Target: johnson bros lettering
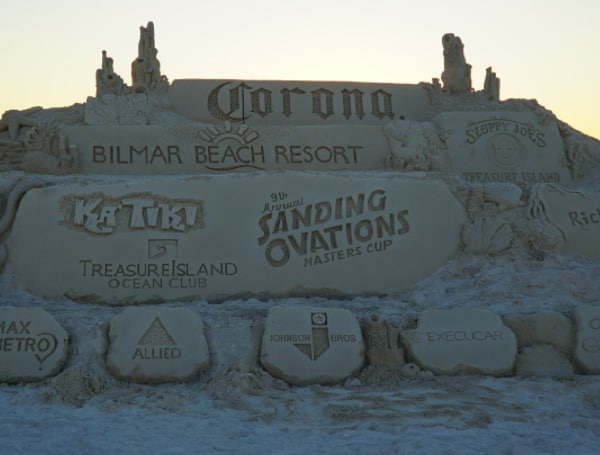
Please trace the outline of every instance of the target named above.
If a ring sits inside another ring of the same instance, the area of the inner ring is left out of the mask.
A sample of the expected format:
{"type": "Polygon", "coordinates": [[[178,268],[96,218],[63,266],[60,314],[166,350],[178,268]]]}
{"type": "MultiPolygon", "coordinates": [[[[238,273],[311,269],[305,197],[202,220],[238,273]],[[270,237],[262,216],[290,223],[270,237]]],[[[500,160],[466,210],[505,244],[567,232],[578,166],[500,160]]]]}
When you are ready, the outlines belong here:
{"type": "Polygon", "coordinates": [[[259,245],[264,247],[265,258],[272,267],[282,267],[295,255],[303,258],[305,267],[343,260],[364,254],[383,251],[391,245],[393,237],[409,232],[408,210],[390,211],[386,209],[387,201],[386,190],[376,189],[368,193],[361,193],[305,204],[303,198],[297,199],[286,207],[276,211],[271,209],[284,204],[267,203],[258,222],[262,235],[257,239],[259,245]]]}

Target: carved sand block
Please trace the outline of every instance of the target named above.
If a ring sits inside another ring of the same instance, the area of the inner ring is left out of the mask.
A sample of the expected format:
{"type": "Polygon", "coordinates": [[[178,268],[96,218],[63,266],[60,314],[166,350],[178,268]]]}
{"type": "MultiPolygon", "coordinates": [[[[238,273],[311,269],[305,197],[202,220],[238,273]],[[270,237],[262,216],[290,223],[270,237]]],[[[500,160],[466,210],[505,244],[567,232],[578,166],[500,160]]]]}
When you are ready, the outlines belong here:
{"type": "Polygon", "coordinates": [[[532,345],[525,348],[521,351],[517,357],[515,368],[515,374],[518,376],[534,376],[557,377],[568,377],[574,375],[574,368],[566,356],[551,345],[539,344],[541,345],[532,345]]]}
{"type": "Polygon", "coordinates": [[[538,230],[547,236],[555,237],[554,248],[562,253],[591,258],[600,258],[600,192],[585,192],[573,191],[553,185],[539,185],[534,189],[529,208],[529,216],[537,221],[538,230]]]}
{"type": "Polygon", "coordinates": [[[336,124],[351,125],[382,125],[393,119],[402,117],[412,120],[426,120],[429,101],[427,93],[421,86],[412,84],[385,84],[350,82],[298,81],[258,81],[191,79],[173,80],[168,92],[170,102],[174,111],[179,114],[195,120],[210,123],[226,121],[233,122],[242,122],[252,125],[328,125],[336,124]]]}
{"type": "Polygon", "coordinates": [[[363,330],[366,347],[366,356],[370,365],[382,365],[393,368],[403,366],[405,362],[404,354],[404,350],[399,344],[400,327],[394,323],[380,320],[376,314],[372,314],[366,318],[365,317],[363,330]]]}
{"type": "Polygon", "coordinates": [[[388,143],[380,126],[367,125],[293,126],[252,126],[219,122],[217,125],[165,127],[150,126],[124,126],[120,127],[100,126],[66,127],[64,132],[69,144],[77,149],[82,173],[125,174],[164,174],[219,173],[238,171],[277,170],[358,170],[383,169],[388,151],[388,143]]]}
{"type": "Polygon", "coordinates": [[[474,309],[457,309],[455,310],[428,310],[423,312],[416,329],[401,332],[401,337],[409,356],[424,369],[430,370],[437,374],[455,375],[462,374],[481,374],[497,376],[504,376],[512,374],[517,352],[517,342],[514,333],[504,324],[499,316],[486,310],[474,309]]]}
{"type": "Polygon", "coordinates": [[[197,314],[190,310],[182,308],[133,307],[127,309],[111,320],[109,332],[110,345],[107,356],[107,367],[117,377],[131,382],[154,383],[188,380],[205,371],[209,365],[209,353],[202,320],[197,314]]]}
{"type": "Polygon", "coordinates": [[[342,381],[360,370],[364,362],[364,345],[360,327],[354,315],[349,310],[302,307],[273,307],[267,315],[261,349],[261,363],[272,375],[293,384],[301,385],[314,384],[330,384],[342,381]]]}
{"type": "Polygon", "coordinates": [[[533,114],[525,112],[508,112],[449,112],[438,115],[435,120],[441,135],[447,137],[446,143],[451,164],[451,170],[470,182],[477,183],[497,182],[512,183],[523,182],[527,184],[540,183],[554,183],[566,185],[572,182],[570,173],[563,163],[564,157],[564,147],[556,123],[541,124],[533,114]]]}
{"type": "Polygon", "coordinates": [[[553,311],[548,311],[529,314],[510,314],[503,317],[504,322],[515,334],[517,338],[519,348],[523,348],[535,345],[549,345],[555,348],[564,354],[571,354],[573,346],[573,325],[571,319],[560,313],[553,311]]]}
{"type": "Polygon", "coordinates": [[[600,307],[585,305],[583,306],[578,306],[575,311],[576,316],[577,332],[575,352],[575,359],[579,367],[586,373],[596,374],[600,373],[600,307]]]}
{"type": "Polygon", "coordinates": [[[25,382],[39,380],[55,375],[62,369],[67,359],[68,341],[68,334],[52,316],[41,308],[27,308],[1,307],[0,312],[0,382],[25,382]]]}
{"type": "Polygon", "coordinates": [[[334,295],[383,294],[407,287],[433,272],[453,255],[459,246],[460,230],[465,218],[464,210],[444,183],[426,176],[298,173],[237,174],[181,178],[168,178],[99,184],[65,184],[31,190],[23,197],[7,242],[10,263],[23,286],[46,297],[65,295],[77,300],[122,304],[189,298],[222,299],[238,295],[334,295]]]}
{"type": "Polygon", "coordinates": [[[225,327],[219,327],[211,326],[207,331],[207,339],[210,346],[211,360],[211,372],[213,375],[223,373],[231,369],[250,368],[256,364],[258,359],[262,334],[262,327],[258,326],[249,320],[247,324],[225,327]]]}

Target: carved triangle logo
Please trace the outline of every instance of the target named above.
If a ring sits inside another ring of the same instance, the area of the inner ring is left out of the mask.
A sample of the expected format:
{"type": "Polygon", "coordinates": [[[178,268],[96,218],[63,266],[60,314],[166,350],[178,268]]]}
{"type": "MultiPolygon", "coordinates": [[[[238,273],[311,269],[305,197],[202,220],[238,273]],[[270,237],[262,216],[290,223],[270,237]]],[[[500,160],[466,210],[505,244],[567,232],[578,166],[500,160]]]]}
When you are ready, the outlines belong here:
{"type": "Polygon", "coordinates": [[[140,339],[137,344],[144,346],[171,346],[176,345],[176,343],[170,334],[169,334],[161,320],[157,316],[140,339]]]}
{"type": "Polygon", "coordinates": [[[173,338],[166,329],[162,321],[157,316],[139,340],[132,358],[134,360],[172,360],[179,359],[182,354],[181,349],[177,347],[177,344],[173,338]]]}

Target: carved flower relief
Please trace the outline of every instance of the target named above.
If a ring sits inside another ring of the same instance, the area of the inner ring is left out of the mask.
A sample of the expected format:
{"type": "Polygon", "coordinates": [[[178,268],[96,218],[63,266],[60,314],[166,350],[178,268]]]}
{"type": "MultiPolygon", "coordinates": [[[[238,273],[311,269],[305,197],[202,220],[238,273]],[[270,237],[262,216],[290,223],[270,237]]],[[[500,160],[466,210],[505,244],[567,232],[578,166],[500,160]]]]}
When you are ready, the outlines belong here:
{"type": "Polygon", "coordinates": [[[556,226],[543,219],[537,218],[529,221],[526,241],[529,252],[532,256],[539,258],[543,258],[546,254],[559,251],[563,247],[565,240],[563,232],[556,226]]]}
{"type": "Polygon", "coordinates": [[[50,152],[50,143],[56,133],[56,128],[52,128],[46,125],[38,125],[30,128],[25,134],[23,140],[24,147],[29,151],[41,151],[50,152]]]}
{"type": "Polygon", "coordinates": [[[514,232],[511,222],[499,215],[499,213],[513,210],[525,205],[522,200],[523,192],[520,186],[510,183],[495,183],[477,184],[472,186],[466,199],[466,207],[470,222],[463,227],[461,238],[464,245],[464,251],[468,253],[497,255],[505,252],[512,246],[514,238],[514,232]]]}
{"type": "Polygon", "coordinates": [[[497,217],[489,218],[483,217],[479,217],[474,221],[464,226],[461,234],[461,238],[465,246],[464,251],[468,253],[497,255],[505,252],[511,247],[514,235],[512,228],[509,222],[497,217]]]}
{"type": "Polygon", "coordinates": [[[589,167],[589,147],[580,141],[570,138],[565,141],[565,156],[564,158],[566,167],[570,170],[572,178],[576,180],[584,177],[589,167]]]}
{"type": "Polygon", "coordinates": [[[418,122],[406,120],[397,120],[386,125],[383,130],[390,147],[390,154],[386,161],[386,168],[416,171],[426,171],[430,170],[445,171],[449,169],[449,163],[445,145],[440,138],[434,125],[429,122],[418,122]]]}

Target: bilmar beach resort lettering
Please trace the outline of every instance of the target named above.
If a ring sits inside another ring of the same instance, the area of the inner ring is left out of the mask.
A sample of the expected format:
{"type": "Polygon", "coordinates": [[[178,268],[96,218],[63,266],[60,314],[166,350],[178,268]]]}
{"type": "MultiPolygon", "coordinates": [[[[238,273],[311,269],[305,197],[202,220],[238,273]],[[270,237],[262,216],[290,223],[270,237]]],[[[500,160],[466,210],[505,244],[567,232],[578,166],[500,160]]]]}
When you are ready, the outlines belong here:
{"type": "Polygon", "coordinates": [[[359,255],[385,251],[392,243],[392,237],[409,232],[408,209],[386,213],[387,193],[382,189],[376,189],[368,193],[361,193],[318,202],[305,204],[303,198],[290,201],[286,192],[273,193],[271,201],[265,204],[262,215],[258,222],[262,234],[258,239],[258,244],[265,247],[265,258],[272,267],[283,267],[294,254],[304,258],[304,267],[314,266],[348,259],[359,255]],[[281,203],[273,203],[273,196],[279,196],[281,203]]]}

